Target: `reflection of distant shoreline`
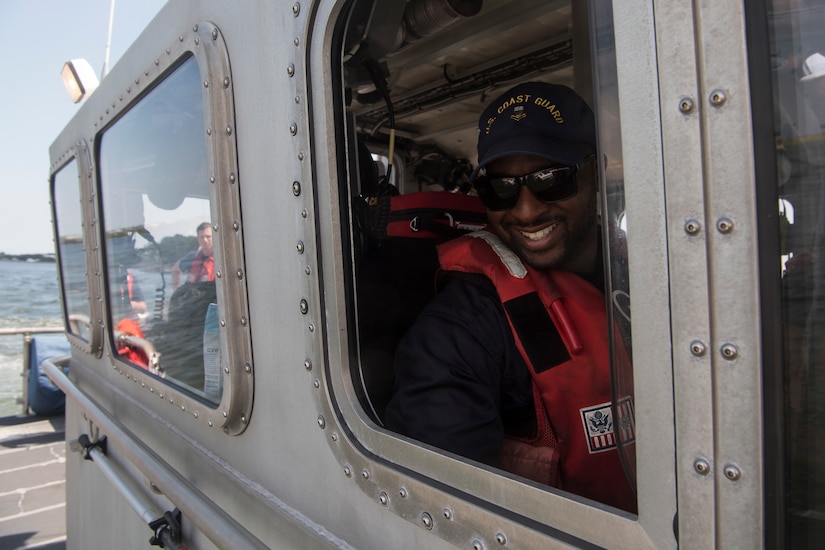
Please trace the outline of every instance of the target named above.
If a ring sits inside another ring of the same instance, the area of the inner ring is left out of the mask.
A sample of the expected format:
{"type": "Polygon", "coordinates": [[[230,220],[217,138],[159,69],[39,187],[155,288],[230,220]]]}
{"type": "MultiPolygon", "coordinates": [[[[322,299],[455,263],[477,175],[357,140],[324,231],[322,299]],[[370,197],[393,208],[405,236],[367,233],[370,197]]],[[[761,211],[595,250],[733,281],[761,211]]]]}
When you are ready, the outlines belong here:
{"type": "Polygon", "coordinates": [[[31,263],[55,263],[55,254],[19,254],[17,255],[7,254],[0,252],[0,261],[24,262],[31,263]]]}

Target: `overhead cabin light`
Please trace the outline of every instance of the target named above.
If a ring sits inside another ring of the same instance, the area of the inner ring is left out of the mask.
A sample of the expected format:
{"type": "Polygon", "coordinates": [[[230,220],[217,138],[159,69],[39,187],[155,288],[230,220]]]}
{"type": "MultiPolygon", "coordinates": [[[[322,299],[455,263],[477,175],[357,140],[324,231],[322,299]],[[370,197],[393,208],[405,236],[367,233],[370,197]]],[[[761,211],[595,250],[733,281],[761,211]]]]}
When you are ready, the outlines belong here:
{"type": "Polygon", "coordinates": [[[73,59],[65,63],[61,72],[61,77],[73,103],[77,103],[89,95],[98,87],[99,83],[98,79],[94,71],[86,59],[73,59]]]}

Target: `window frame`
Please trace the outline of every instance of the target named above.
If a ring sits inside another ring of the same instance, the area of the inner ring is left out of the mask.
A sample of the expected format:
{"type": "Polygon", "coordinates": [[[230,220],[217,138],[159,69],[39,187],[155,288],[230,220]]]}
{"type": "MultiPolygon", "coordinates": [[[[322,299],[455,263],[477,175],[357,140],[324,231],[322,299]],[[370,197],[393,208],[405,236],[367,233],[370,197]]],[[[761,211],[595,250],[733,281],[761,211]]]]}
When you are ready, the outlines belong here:
{"type": "Polygon", "coordinates": [[[71,345],[83,352],[99,357],[103,350],[102,331],[98,329],[102,323],[102,304],[96,297],[100,296],[101,288],[99,261],[97,254],[98,246],[97,233],[94,229],[96,222],[92,184],[94,175],[89,148],[85,140],[80,139],[61,157],[52,165],[50,183],[52,222],[58,268],[59,284],[66,336],[71,345]],[[66,298],[65,277],[62,253],[59,245],[61,236],[59,223],[57,195],[55,189],[58,174],[69,166],[72,161],[76,162],[80,204],[81,228],[84,254],[89,313],[89,341],[72,331],[72,321],[66,298]]]}
{"type": "MultiPolygon", "coordinates": [[[[317,238],[324,313],[325,359],[324,376],[317,378],[319,426],[329,434],[328,441],[346,474],[374,501],[418,526],[431,511],[441,537],[456,544],[464,544],[475,533],[488,533],[491,524],[546,544],[546,535],[580,546],[589,541],[606,546],[618,540],[639,542],[640,546],[663,547],[674,543],[675,490],[673,462],[660,460],[660,451],[673,453],[673,428],[665,429],[663,448],[652,443],[662,432],[652,429],[639,439],[650,471],[642,486],[649,503],[638,517],[556,490],[521,480],[507,473],[425,445],[378,427],[360,405],[351,374],[356,328],[353,321],[350,263],[351,237],[347,222],[349,199],[342,199],[338,183],[352,164],[346,144],[354,140],[344,116],[340,58],[334,56],[346,2],[318,2],[315,15],[331,23],[307,37],[308,104],[314,150],[326,152],[311,157],[314,170],[313,201],[316,207],[317,238]],[[324,128],[335,128],[335,135],[323,134],[324,128]],[[334,100],[329,101],[329,90],[333,90],[334,100]]],[[[650,86],[645,95],[657,95],[654,33],[652,27],[647,34],[635,32],[621,53],[626,56],[633,51],[633,63],[650,71],[634,87],[650,86]]],[[[642,327],[664,337],[647,355],[670,356],[667,296],[649,295],[646,302],[656,308],[664,303],[660,317],[647,319],[642,327]]],[[[650,406],[665,418],[672,418],[673,399],[653,386],[662,380],[660,364],[650,366],[645,372],[658,372],[645,387],[645,399],[655,396],[650,406]]],[[[656,116],[633,130],[649,137],[653,152],[662,151],[656,116]]],[[[621,15],[624,23],[652,17],[652,5],[639,1],[621,15]]],[[[647,201],[640,214],[655,213],[650,226],[663,233],[662,203],[647,201]]],[[[653,280],[667,285],[667,264],[662,260],[644,277],[637,278],[637,283],[653,280]]],[[[652,155],[631,173],[661,164],[661,156],[652,155]]],[[[646,180],[660,187],[661,177],[654,169],[646,180]]],[[[657,241],[649,243],[664,257],[665,243],[657,241]]]]}
{"type": "MultiPolygon", "coordinates": [[[[202,86],[206,155],[212,228],[215,248],[215,273],[220,329],[223,390],[219,404],[212,404],[175,384],[168,383],[131,364],[119,359],[114,347],[112,322],[108,317],[111,307],[105,303],[106,342],[110,367],[119,374],[138,383],[139,388],[162,397],[162,402],[173,409],[190,414],[196,422],[219,429],[229,435],[240,435],[246,428],[251,418],[254,390],[254,364],[253,360],[240,202],[240,187],[234,113],[233,82],[228,51],[220,30],[211,22],[201,22],[182,33],[162,48],[163,54],[155,58],[151,67],[123,91],[127,101],[115,105],[100,118],[95,144],[95,160],[99,159],[101,138],[108,128],[174,70],[189,54],[196,60],[202,86]]],[[[103,219],[99,171],[96,186],[95,209],[99,220],[103,219]]],[[[95,237],[102,243],[106,242],[102,222],[95,237]]]]}

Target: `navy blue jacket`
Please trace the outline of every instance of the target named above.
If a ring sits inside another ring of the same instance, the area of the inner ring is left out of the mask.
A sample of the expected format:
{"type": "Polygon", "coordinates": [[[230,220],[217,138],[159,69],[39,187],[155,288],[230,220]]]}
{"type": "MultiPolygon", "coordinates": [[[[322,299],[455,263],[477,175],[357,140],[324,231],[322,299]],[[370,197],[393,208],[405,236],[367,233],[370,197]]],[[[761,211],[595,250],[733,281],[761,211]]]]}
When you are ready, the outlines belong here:
{"type": "Polygon", "coordinates": [[[517,348],[501,303],[491,282],[482,276],[462,275],[454,277],[442,292],[429,304],[398,346],[395,357],[395,392],[386,409],[385,420],[389,429],[453,453],[495,466],[505,434],[531,438],[535,431],[535,411],[530,373],[517,348]]]}

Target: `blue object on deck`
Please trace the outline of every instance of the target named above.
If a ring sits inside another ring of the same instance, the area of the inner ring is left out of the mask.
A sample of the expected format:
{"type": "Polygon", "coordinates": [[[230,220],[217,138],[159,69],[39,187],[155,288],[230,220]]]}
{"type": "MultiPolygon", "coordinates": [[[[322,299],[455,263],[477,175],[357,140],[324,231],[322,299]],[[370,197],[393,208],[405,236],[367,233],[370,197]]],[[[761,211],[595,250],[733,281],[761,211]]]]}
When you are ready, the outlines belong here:
{"type": "Polygon", "coordinates": [[[70,346],[65,335],[41,335],[33,337],[30,353],[28,388],[28,405],[35,414],[47,416],[62,413],[65,405],[65,396],[62,391],[53,384],[44,371],[39,368],[41,363],[47,359],[53,359],[70,354],[70,346]]]}

